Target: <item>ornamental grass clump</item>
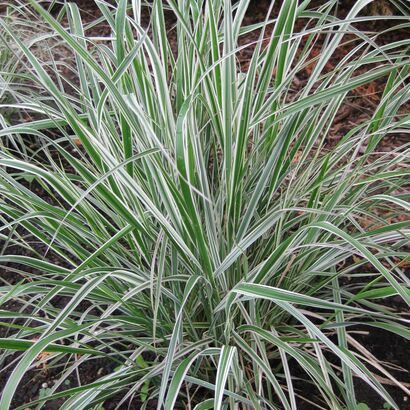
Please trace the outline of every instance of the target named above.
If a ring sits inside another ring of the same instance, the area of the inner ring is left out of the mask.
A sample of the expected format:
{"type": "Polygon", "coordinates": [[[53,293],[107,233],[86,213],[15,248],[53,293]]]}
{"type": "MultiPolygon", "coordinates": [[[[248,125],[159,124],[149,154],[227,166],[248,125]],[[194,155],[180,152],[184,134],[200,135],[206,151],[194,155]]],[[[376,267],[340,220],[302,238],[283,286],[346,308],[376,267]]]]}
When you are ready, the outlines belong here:
{"type": "MultiPolygon", "coordinates": [[[[27,42],[2,18],[1,31],[10,38],[30,80],[26,92],[19,92],[12,107],[30,117],[0,129],[4,149],[0,154],[1,265],[16,272],[18,281],[2,283],[0,317],[7,332],[0,340],[4,360],[13,358],[13,368],[1,396],[0,409],[9,409],[23,377],[43,363],[53,370],[55,382],[38,399],[19,408],[38,408],[58,399],[63,410],[100,409],[115,398],[118,408],[132,400],[141,408],[154,405],[159,408],[232,409],[303,408],[306,399],[326,409],[357,408],[356,381],[361,379],[394,408],[399,408],[382,384],[380,375],[408,392],[383,364],[374,361],[361,346],[354,331],[383,329],[407,340],[410,335],[407,316],[384,306],[383,301],[393,296],[410,305],[409,281],[403,267],[409,258],[408,143],[383,153],[377,148],[388,136],[409,133],[409,115],[402,111],[410,97],[408,39],[380,44],[378,34],[359,30],[360,24],[378,19],[361,13],[370,0],[358,0],[344,19],[335,16],[337,1],[328,1],[316,8],[307,1],[284,0],[277,15],[268,14],[264,21],[247,26],[243,21],[250,0],[235,2],[216,0],[173,0],[148,2],[118,0],[117,5],[96,1],[102,17],[84,25],[77,5],[66,2],[58,12],[47,10],[34,0],[18,9],[20,20],[36,12],[45,33],[27,42]],[[384,84],[377,104],[365,120],[347,127],[337,139],[331,137],[335,119],[349,101],[350,92],[378,80],[384,84]],[[95,374],[90,382],[80,383],[82,365],[103,359],[110,369],[110,374],[95,374]],[[39,52],[45,39],[52,39],[71,53],[70,64],[60,65],[56,54],[39,52]],[[102,23],[110,27],[111,36],[91,37],[90,28],[102,23]],[[252,47],[254,51],[246,67],[237,59],[240,53],[252,47]],[[165,13],[174,13],[176,26],[166,27],[165,13]],[[346,42],[346,55],[335,61],[334,54],[346,42]],[[141,24],[145,6],[150,12],[150,25],[141,24]],[[246,45],[241,40],[251,32],[255,40],[246,45]],[[167,37],[176,35],[176,49],[167,37]],[[320,44],[320,53],[311,53],[320,44]],[[310,75],[302,79],[308,66],[310,75]]],[[[390,29],[410,27],[405,8],[397,2],[397,16],[389,16],[390,29]]]]}

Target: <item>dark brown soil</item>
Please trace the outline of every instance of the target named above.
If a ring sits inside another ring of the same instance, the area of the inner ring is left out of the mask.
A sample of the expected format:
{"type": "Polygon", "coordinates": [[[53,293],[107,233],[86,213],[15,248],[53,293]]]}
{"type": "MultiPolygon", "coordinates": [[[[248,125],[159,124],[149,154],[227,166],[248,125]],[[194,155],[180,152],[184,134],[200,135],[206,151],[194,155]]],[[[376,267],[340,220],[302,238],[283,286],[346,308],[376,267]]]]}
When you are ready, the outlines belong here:
{"type": "MultiPolygon", "coordinates": [[[[410,388],[410,342],[390,333],[372,328],[356,329],[361,332],[355,338],[373,355],[380,361],[387,362],[402,367],[405,371],[390,371],[394,376],[410,388]]],[[[332,139],[336,140],[354,125],[364,120],[375,107],[382,92],[384,79],[366,86],[368,87],[351,94],[350,104],[343,107],[338,121],[333,125],[332,134],[329,138],[329,144],[332,144],[332,139]]],[[[23,405],[39,397],[45,389],[51,387],[57,380],[61,367],[44,366],[30,371],[24,378],[12,404],[13,408],[23,405]]],[[[112,371],[116,366],[115,362],[103,358],[82,363],[80,367],[80,384],[86,384],[112,371]]],[[[357,387],[357,397],[359,401],[367,404],[371,410],[385,409],[383,401],[366,384],[359,380],[355,380],[357,387]]],[[[266,0],[252,2],[246,20],[247,25],[264,19],[270,2],[266,0]]],[[[13,357],[9,357],[5,360],[0,359],[0,392],[5,385],[20,355],[16,353],[13,357]]],[[[410,398],[404,392],[387,381],[383,380],[386,388],[396,401],[402,410],[410,409],[410,398]]],[[[74,2],[83,10],[82,14],[85,21],[90,22],[100,14],[93,0],[78,0],[74,2]]],[[[2,284],[7,283],[13,284],[23,280],[18,271],[20,266],[10,265],[8,269],[0,269],[0,280],[2,284]]],[[[302,382],[296,382],[297,394],[314,401],[315,392],[309,384],[302,382]]],[[[380,149],[387,151],[403,144],[402,136],[396,135],[382,142],[380,149]]],[[[249,62],[253,51],[250,47],[241,51],[239,57],[244,69],[249,62]]],[[[391,32],[390,37],[384,36],[379,40],[385,42],[394,40],[401,36],[408,37],[408,33],[391,32]]],[[[101,36],[110,34],[108,26],[99,26],[93,29],[93,34],[101,36]]],[[[29,187],[46,200],[53,202],[38,185],[32,183],[29,187]]],[[[355,0],[344,0],[339,11],[341,15],[346,14],[355,0]]],[[[389,307],[400,310],[408,308],[397,300],[393,299],[386,302],[389,307]]],[[[69,383],[63,385],[62,389],[72,388],[79,385],[79,379],[74,375],[69,378],[69,383]]],[[[122,397],[118,397],[103,405],[106,410],[114,409],[122,397]]],[[[137,398],[134,402],[123,405],[120,409],[140,409],[140,403],[137,398]]],[[[48,410],[56,410],[61,407],[62,401],[47,404],[44,408],[48,410]]],[[[298,408],[303,410],[318,408],[300,400],[298,408]]],[[[369,30],[380,30],[389,26],[388,20],[376,26],[368,27],[369,30]]],[[[17,302],[0,308],[18,311],[21,307],[17,302]]],[[[344,56],[351,45],[338,50],[335,60],[344,56]]],[[[255,33],[241,40],[244,44],[254,41],[257,37],[255,33]]],[[[0,325],[0,337],[5,337],[9,334],[6,327],[0,325]]],[[[303,83],[310,73],[308,68],[297,81],[303,83]]],[[[61,307],[67,302],[61,298],[52,302],[57,307],[61,307]]],[[[176,49],[175,35],[170,31],[170,40],[176,49]]],[[[20,249],[9,248],[8,252],[25,253],[20,249]]],[[[55,262],[60,262],[56,256],[50,254],[47,256],[55,262]]],[[[174,16],[169,16],[168,23],[172,26],[174,16]]],[[[44,253],[42,246],[38,245],[38,253],[44,253]]],[[[149,17],[147,13],[142,21],[148,22],[149,17]]],[[[403,107],[409,113],[410,107],[403,107]]],[[[317,53],[321,51],[319,44],[317,53]]],[[[151,408],[156,408],[155,402],[151,408]]]]}

